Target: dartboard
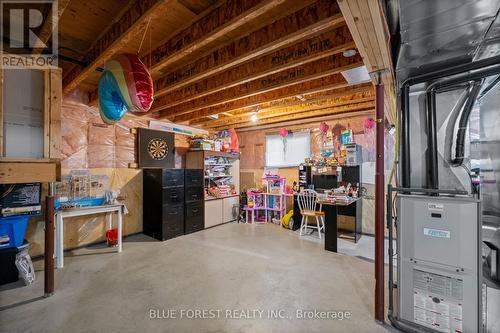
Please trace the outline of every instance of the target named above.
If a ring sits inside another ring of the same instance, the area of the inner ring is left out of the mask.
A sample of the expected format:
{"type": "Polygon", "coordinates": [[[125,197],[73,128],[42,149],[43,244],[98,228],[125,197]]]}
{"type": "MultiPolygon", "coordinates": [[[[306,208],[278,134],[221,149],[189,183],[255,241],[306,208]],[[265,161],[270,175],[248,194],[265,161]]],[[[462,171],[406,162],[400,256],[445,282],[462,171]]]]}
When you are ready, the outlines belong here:
{"type": "Polygon", "coordinates": [[[148,146],[148,152],[151,157],[155,160],[162,160],[167,156],[168,152],[168,147],[167,142],[163,139],[158,138],[154,138],[149,141],[148,146]]]}

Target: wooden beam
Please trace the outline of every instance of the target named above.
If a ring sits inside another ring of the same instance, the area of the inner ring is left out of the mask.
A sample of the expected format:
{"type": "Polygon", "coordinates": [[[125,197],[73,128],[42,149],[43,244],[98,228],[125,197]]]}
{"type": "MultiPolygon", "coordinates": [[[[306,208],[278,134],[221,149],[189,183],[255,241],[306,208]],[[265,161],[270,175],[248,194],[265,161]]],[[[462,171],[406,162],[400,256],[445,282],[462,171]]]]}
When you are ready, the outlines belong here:
{"type": "Polygon", "coordinates": [[[329,116],[323,116],[297,120],[287,121],[282,122],[278,123],[274,123],[265,125],[255,125],[243,128],[238,128],[236,133],[243,132],[260,130],[273,129],[285,126],[289,129],[293,130],[298,129],[303,129],[305,125],[308,125],[322,121],[328,121],[335,120],[340,118],[345,119],[362,116],[369,116],[374,114],[374,110],[366,110],[362,111],[358,111],[346,112],[329,116]]]}
{"type": "Polygon", "coordinates": [[[49,158],[54,159],[59,159],[61,156],[61,147],[62,143],[61,134],[61,117],[62,95],[62,70],[59,68],[55,69],[50,69],[50,106],[49,129],[50,136],[49,139],[49,158]]]}
{"type": "Polygon", "coordinates": [[[40,182],[44,183],[49,182],[54,182],[60,179],[60,169],[58,161],[42,160],[24,160],[26,161],[1,158],[0,161],[0,183],[3,184],[28,183],[33,182],[40,182]]]}
{"type": "MultiPolygon", "coordinates": [[[[356,103],[372,102],[373,105],[374,97],[373,93],[367,94],[360,93],[358,94],[334,98],[328,99],[328,98],[297,103],[296,105],[278,108],[260,109],[258,113],[258,119],[264,119],[276,117],[284,115],[292,115],[296,113],[325,109],[347,105],[352,105],[356,103]]],[[[226,126],[231,127],[231,125],[243,122],[249,122],[252,112],[248,112],[241,115],[205,122],[203,126],[208,128],[215,127],[226,126]]]]}
{"type": "Polygon", "coordinates": [[[216,94],[210,95],[183,103],[174,107],[164,108],[162,104],[162,99],[160,98],[156,107],[153,106],[153,112],[157,112],[163,110],[161,115],[167,115],[170,117],[175,117],[195,111],[222,104],[243,98],[261,94],[305,82],[336,74],[342,71],[354,68],[362,65],[361,57],[356,57],[344,58],[341,53],[333,56],[325,58],[300,66],[293,68],[256,80],[224,90],[216,94]]]}
{"type": "MultiPolygon", "coordinates": [[[[311,81],[306,82],[264,93],[244,98],[193,112],[188,114],[172,117],[173,122],[179,122],[203,118],[213,114],[218,114],[224,112],[228,112],[243,108],[254,107],[266,102],[276,101],[288,97],[296,96],[298,94],[305,94],[318,92],[345,87],[347,84],[341,74],[335,74],[330,76],[311,81]]],[[[163,117],[168,118],[168,115],[163,115],[163,117]]]]}
{"type": "MultiPolygon", "coordinates": [[[[335,1],[319,1],[290,15],[276,21],[210,53],[189,64],[168,73],[155,81],[155,96],[159,97],[173,91],[226,70],[230,68],[264,55],[281,49],[287,46],[336,27],[344,23],[344,19],[335,1]]],[[[283,62],[283,58],[274,61],[283,62]]]]}
{"type": "MultiPolygon", "coordinates": [[[[277,118],[282,118],[284,115],[294,120],[294,116],[298,114],[304,114],[307,112],[314,112],[324,110],[329,110],[333,108],[344,107],[344,105],[347,109],[359,107],[364,109],[365,108],[374,108],[375,104],[373,97],[368,98],[363,98],[357,101],[353,101],[338,103],[326,103],[323,105],[308,105],[284,108],[281,112],[275,111],[258,112],[258,117],[259,121],[277,118]]],[[[249,116],[244,117],[239,117],[237,120],[225,123],[214,125],[206,123],[205,128],[225,128],[236,127],[242,124],[252,122],[249,116]]]]}
{"type": "MultiPolygon", "coordinates": [[[[361,103],[366,103],[366,105],[374,105],[374,97],[366,97],[353,100],[340,101],[334,100],[326,100],[319,103],[303,104],[299,104],[297,105],[275,110],[270,110],[258,111],[258,119],[266,119],[284,116],[284,115],[291,116],[298,113],[330,109],[330,108],[335,107],[358,105],[361,103]]],[[[250,116],[241,116],[239,117],[231,117],[232,119],[226,119],[226,121],[218,124],[207,123],[204,127],[211,127],[230,126],[239,123],[250,122],[250,116]]]]}
{"type": "Polygon", "coordinates": [[[43,118],[44,122],[43,129],[43,158],[50,158],[50,116],[51,104],[50,106],[51,100],[51,86],[50,81],[51,79],[50,70],[46,70],[42,72],[43,76],[43,118]]]}
{"type": "Polygon", "coordinates": [[[95,42],[91,49],[86,55],[83,60],[88,66],[82,69],[79,67],[75,67],[65,76],[63,84],[63,93],[66,94],[73,90],[100,66],[101,66],[140,33],[146,28],[148,21],[160,16],[174,0],[135,0],[132,4],[115,23],[113,23],[105,34],[95,42]]]}
{"type": "MultiPolygon", "coordinates": [[[[295,106],[302,103],[315,102],[347,96],[353,96],[361,93],[364,96],[373,95],[373,86],[370,84],[359,84],[361,85],[351,86],[308,94],[301,94],[296,96],[284,98],[279,100],[267,102],[258,105],[258,110],[275,110],[292,106],[295,106]],[[300,100],[298,96],[303,97],[300,100]]],[[[221,113],[233,117],[246,115],[250,115],[255,112],[255,109],[249,108],[244,108],[230,112],[221,113]]],[[[190,122],[190,124],[196,125],[213,121],[213,119],[198,119],[190,122]]]]}
{"type": "Polygon", "coordinates": [[[158,77],[162,70],[168,66],[171,66],[185,57],[206,48],[223,37],[230,32],[239,28],[262,15],[283,4],[287,0],[270,0],[266,1],[258,0],[247,0],[243,1],[226,1],[209,13],[201,18],[192,25],[182,31],[162,45],[158,47],[143,58],[151,57],[153,64],[151,68],[151,73],[154,78],[158,77]]]}
{"type": "MultiPolygon", "coordinates": [[[[385,113],[386,117],[391,123],[395,124],[396,118],[396,108],[395,77],[390,48],[389,34],[385,16],[379,1],[371,0],[338,0],[338,3],[354,40],[367,68],[370,73],[378,71],[382,71],[381,79],[384,84],[385,106],[385,113]]],[[[372,76],[372,80],[375,85],[377,80],[376,76],[372,76]]]]}
{"type": "MultiPolygon", "coordinates": [[[[161,106],[167,108],[198,98],[246,83],[250,81],[265,77],[297,66],[301,66],[314,61],[341,53],[346,50],[356,48],[355,44],[352,40],[347,26],[343,26],[337,29],[278,51],[253,60],[232,68],[229,70],[215,75],[201,81],[170,92],[158,99],[161,106]]],[[[158,98],[158,91],[155,96],[158,98]]]]}
{"type": "MultiPolygon", "coordinates": [[[[304,99],[309,100],[319,100],[325,97],[328,98],[334,98],[348,95],[353,94],[365,92],[369,92],[373,93],[373,87],[370,82],[367,84],[362,84],[351,86],[344,86],[340,88],[337,87],[333,89],[324,90],[322,89],[317,91],[313,90],[309,91],[305,91],[295,96],[273,101],[266,102],[259,105],[261,109],[286,107],[297,104],[297,101],[300,100],[299,96],[304,99]]],[[[237,110],[231,114],[237,115],[239,113],[245,112],[245,109],[241,110],[237,110]]]]}
{"type": "MultiPolygon", "coordinates": [[[[233,128],[239,128],[260,125],[264,125],[272,123],[277,123],[281,122],[315,117],[330,116],[336,114],[349,112],[354,111],[373,110],[374,106],[374,102],[367,102],[365,103],[354,104],[350,105],[337,107],[332,107],[328,108],[302,112],[296,113],[292,115],[284,115],[276,117],[264,119],[260,119],[256,122],[249,121],[247,122],[235,124],[232,125],[233,128]]],[[[227,129],[227,126],[222,126],[218,127],[215,127],[214,130],[218,130],[227,129]]]]}
{"type": "Polygon", "coordinates": [[[4,109],[4,69],[0,67],[0,158],[4,156],[4,150],[3,152],[4,143],[3,145],[4,135],[4,129],[3,127],[4,123],[3,119],[4,109]]]}
{"type": "Polygon", "coordinates": [[[41,54],[43,45],[47,43],[54,32],[54,30],[57,31],[58,22],[71,1],[72,0],[58,0],[58,8],[57,13],[52,13],[52,11],[48,12],[48,16],[37,35],[38,39],[35,45],[33,53],[36,54],[41,54]],[[53,25],[54,18],[57,22],[53,25]]]}

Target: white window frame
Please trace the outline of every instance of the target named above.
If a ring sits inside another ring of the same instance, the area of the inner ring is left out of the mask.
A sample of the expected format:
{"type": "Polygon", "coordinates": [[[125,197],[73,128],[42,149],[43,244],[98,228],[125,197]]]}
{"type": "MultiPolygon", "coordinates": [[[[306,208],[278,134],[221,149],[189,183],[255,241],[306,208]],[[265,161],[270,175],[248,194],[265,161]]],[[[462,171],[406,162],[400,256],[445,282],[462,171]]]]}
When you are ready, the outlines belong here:
{"type": "MultiPolygon", "coordinates": [[[[303,136],[305,141],[304,144],[306,145],[305,149],[301,149],[297,154],[301,154],[295,158],[297,159],[291,161],[287,161],[287,157],[282,158],[280,163],[272,163],[269,158],[268,153],[269,152],[268,141],[270,138],[282,140],[278,134],[274,134],[266,135],[265,140],[265,166],[268,168],[278,168],[295,167],[304,162],[304,158],[309,157],[311,153],[311,144],[310,131],[301,131],[289,135],[286,140],[291,141],[294,135],[303,136]]],[[[286,154],[289,154],[290,150],[293,149],[292,144],[288,141],[286,154]]]]}

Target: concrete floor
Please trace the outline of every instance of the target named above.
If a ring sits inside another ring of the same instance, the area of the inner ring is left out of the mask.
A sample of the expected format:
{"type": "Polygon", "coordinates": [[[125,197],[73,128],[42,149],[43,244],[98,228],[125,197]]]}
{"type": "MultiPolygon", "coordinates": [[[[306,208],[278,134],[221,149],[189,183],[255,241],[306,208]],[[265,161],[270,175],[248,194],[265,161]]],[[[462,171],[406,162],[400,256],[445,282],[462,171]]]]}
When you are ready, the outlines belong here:
{"type": "Polygon", "coordinates": [[[297,237],[294,233],[274,225],[253,225],[232,223],[164,242],[155,241],[143,235],[128,237],[124,243],[124,250],[121,254],[111,253],[100,246],[74,251],[66,255],[64,268],[56,272],[56,294],[46,299],[40,297],[43,292],[43,271],[38,271],[38,280],[33,286],[15,288],[11,285],[0,291],[0,332],[243,332],[389,332],[391,328],[377,324],[373,318],[373,263],[358,258],[324,251],[322,244],[297,237]],[[298,319],[296,310],[348,311],[352,317],[343,320],[329,319],[298,319]],[[212,310],[207,316],[220,314],[220,319],[187,319],[178,317],[189,315],[188,309],[212,310]],[[150,319],[151,310],[158,310],[167,317],[169,309],[176,310],[177,319],[150,319]],[[261,320],[259,312],[249,312],[257,318],[240,319],[245,314],[238,310],[263,310],[261,320]],[[280,310],[285,319],[269,318],[267,310],[280,310]]]}

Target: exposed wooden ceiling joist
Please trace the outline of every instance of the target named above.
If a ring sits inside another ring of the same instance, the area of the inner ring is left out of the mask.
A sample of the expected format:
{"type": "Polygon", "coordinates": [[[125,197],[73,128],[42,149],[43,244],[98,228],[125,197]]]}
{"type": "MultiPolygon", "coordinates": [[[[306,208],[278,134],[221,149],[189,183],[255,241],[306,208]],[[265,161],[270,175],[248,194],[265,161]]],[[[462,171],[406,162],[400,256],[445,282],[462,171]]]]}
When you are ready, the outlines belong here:
{"type": "MultiPolygon", "coordinates": [[[[261,109],[272,108],[276,108],[285,107],[297,104],[300,96],[302,100],[320,100],[324,98],[333,98],[365,92],[374,92],[373,86],[370,82],[361,84],[328,90],[324,90],[305,92],[300,94],[296,96],[284,98],[279,100],[271,101],[261,104],[260,107],[261,109]]],[[[247,112],[245,108],[241,110],[237,110],[231,113],[236,115],[236,114],[247,112]]]]}
{"type": "Polygon", "coordinates": [[[135,0],[133,4],[123,14],[108,30],[102,37],[98,39],[89,51],[84,58],[83,62],[90,64],[82,69],[78,67],[74,67],[65,77],[63,81],[63,93],[66,94],[72,91],[100,66],[101,66],[122,48],[140,33],[144,31],[149,21],[157,16],[161,16],[163,11],[168,10],[169,3],[176,0],[135,0]]]}
{"type": "MultiPolygon", "coordinates": [[[[360,93],[358,94],[345,96],[341,97],[317,100],[317,101],[312,100],[281,108],[272,108],[259,110],[258,115],[259,120],[283,116],[286,115],[290,116],[294,114],[304,112],[329,109],[346,105],[352,105],[360,103],[370,103],[369,105],[373,106],[374,96],[373,92],[368,95],[364,93],[360,93]]],[[[219,127],[231,127],[235,124],[241,123],[250,122],[252,113],[248,113],[236,116],[228,117],[222,119],[214,120],[204,123],[204,127],[208,128],[219,127]]]]}
{"type": "MultiPolygon", "coordinates": [[[[181,104],[174,107],[165,109],[161,113],[161,117],[175,117],[188,114],[200,110],[212,107],[244,98],[253,96],[314,80],[334,74],[340,73],[342,71],[360,66],[362,63],[360,57],[344,58],[341,53],[333,56],[325,58],[300,66],[296,67],[256,80],[241,85],[226,89],[216,94],[210,95],[181,104]]],[[[163,109],[162,108],[152,110],[155,112],[163,109]]]]}
{"type": "Polygon", "coordinates": [[[233,111],[231,113],[227,112],[221,113],[219,118],[215,120],[211,118],[197,119],[189,122],[189,125],[214,127],[220,124],[228,124],[234,121],[234,119],[253,115],[257,109],[260,112],[267,111],[282,112],[292,107],[306,107],[312,104],[323,104],[324,101],[338,101],[341,99],[355,103],[358,98],[363,99],[368,97],[373,99],[375,94],[371,85],[369,86],[363,85],[341,88],[308,95],[299,95],[303,98],[299,99],[297,96],[285,98],[277,101],[267,103],[263,103],[256,107],[252,108],[245,108],[233,111]]]}
{"type": "Polygon", "coordinates": [[[349,32],[348,27],[344,26],[337,29],[308,40],[299,43],[292,46],[250,61],[198,82],[173,91],[161,97],[156,99],[156,104],[163,108],[167,108],[223,90],[280,72],[289,69],[309,63],[330,56],[341,53],[346,50],[355,48],[355,44],[352,40],[349,32]]]}
{"type": "MultiPolygon", "coordinates": [[[[284,109],[304,103],[303,101],[310,102],[320,102],[324,100],[333,99],[346,96],[357,97],[359,93],[362,96],[369,96],[374,95],[374,90],[372,84],[363,84],[335,89],[306,94],[300,94],[301,100],[297,96],[289,97],[278,100],[262,103],[257,106],[244,108],[230,112],[232,113],[225,112],[220,114],[228,116],[217,119],[217,121],[226,121],[231,120],[227,117],[251,116],[256,110],[275,110],[284,109]]],[[[209,123],[216,121],[209,118],[203,118],[190,121],[189,124],[196,126],[206,126],[210,127],[209,123]]]]}
{"type": "Polygon", "coordinates": [[[243,128],[238,128],[236,132],[243,132],[261,130],[266,130],[277,129],[284,126],[288,129],[292,130],[303,129],[304,126],[316,123],[320,121],[329,121],[336,120],[341,118],[343,119],[364,116],[371,116],[375,113],[373,109],[372,110],[354,111],[349,112],[345,112],[328,116],[311,117],[311,118],[295,120],[285,121],[278,123],[274,123],[263,125],[254,125],[243,128]]]}
{"type": "Polygon", "coordinates": [[[213,114],[218,114],[224,112],[228,112],[243,108],[251,107],[255,107],[263,103],[275,101],[288,97],[296,96],[298,94],[308,94],[340,88],[347,86],[346,82],[342,75],[338,74],[333,75],[283,88],[252,96],[236,100],[212,107],[211,107],[175,117],[171,120],[175,122],[182,122],[206,117],[213,114]]]}
{"type": "Polygon", "coordinates": [[[56,16],[52,12],[48,13],[48,17],[45,21],[37,35],[38,38],[35,44],[35,49],[33,53],[36,54],[40,54],[42,50],[43,44],[47,43],[51,37],[54,31],[53,30],[57,25],[53,26],[53,18],[55,17],[57,23],[68,6],[71,0],[58,0],[58,10],[56,16]]]}
{"type": "Polygon", "coordinates": [[[186,29],[182,31],[162,45],[153,50],[150,55],[145,56],[145,58],[151,57],[153,61],[151,72],[153,78],[159,77],[165,68],[173,65],[183,58],[208,47],[219,39],[223,37],[230,32],[239,28],[269,11],[283,4],[287,0],[247,0],[245,1],[226,1],[209,13],[201,18],[186,29]]]}
{"type": "MultiPolygon", "coordinates": [[[[247,122],[234,124],[230,127],[236,128],[240,128],[252,126],[264,125],[268,124],[301,119],[326,116],[330,116],[336,114],[342,114],[354,111],[358,111],[373,110],[375,105],[373,101],[371,102],[359,103],[336,107],[332,107],[313,110],[308,110],[303,112],[299,112],[289,115],[287,114],[275,117],[263,119],[260,119],[256,122],[249,121],[247,122]]],[[[227,129],[227,126],[223,126],[219,127],[215,127],[214,130],[218,130],[227,129]]]]}
{"type": "MultiPolygon", "coordinates": [[[[386,118],[394,124],[396,120],[396,102],[394,72],[390,50],[389,34],[384,14],[379,1],[369,0],[338,0],[339,5],[354,40],[369,72],[383,71],[381,77],[385,91],[384,97],[386,118]]],[[[377,79],[374,75],[371,80],[376,84],[377,79]]]]}
{"type": "MultiPolygon", "coordinates": [[[[202,57],[191,63],[168,73],[155,81],[155,93],[158,97],[233,67],[261,56],[281,49],[292,44],[311,37],[344,23],[344,19],[335,1],[319,1],[315,3],[259,29],[235,41],[216,50],[212,53],[202,57]]],[[[278,58],[278,64],[286,62],[287,58],[278,58]]],[[[332,45],[323,45],[323,48],[330,48],[332,45]]]]}

